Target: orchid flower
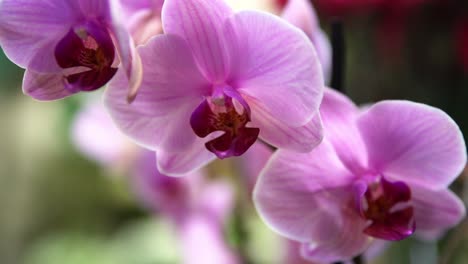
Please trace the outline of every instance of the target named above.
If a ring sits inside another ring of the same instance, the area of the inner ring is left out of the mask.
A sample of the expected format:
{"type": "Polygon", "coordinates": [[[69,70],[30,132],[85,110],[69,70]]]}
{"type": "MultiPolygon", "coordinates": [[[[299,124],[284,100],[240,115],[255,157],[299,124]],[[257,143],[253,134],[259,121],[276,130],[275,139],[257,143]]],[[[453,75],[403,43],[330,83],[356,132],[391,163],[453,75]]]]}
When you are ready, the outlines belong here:
{"type": "Polygon", "coordinates": [[[224,240],[223,232],[223,226],[232,211],[234,193],[230,185],[222,181],[207,181],[200,170],[184,178],[175,178],[164,175],[158,171],[154,162],[154,153],[143,149],[131,143],[115,126],[102,105],[91,100],[79,113],[74,121],[72,139],[76,146],[82,153],[108,167],[114,168],[119,166],[124,168],[126,172],[130,172],[130,182],[135,194],[142,205],[150,211],[158,214],[173,224],[181,246],[181,251],[185,264],[195,263],[232,264],[239,263],[237,257],[224,240]]]}
{"type": "Polygon", "coordinates": [[[361,111],[344,96],[331,90],[327,90],[320,109],[325,131],[324,142],[308,154],[280,150],[275,153],[261,174],[254,191],[254,201],[260,214],[267,224],[284,236],[303,243],[302,255],[311,260],[329,262],[349,259],[363,252],[374,239],[393,241],[404,239],[416,232],[421,238],[434,238],[445,230],[457,224],[465,216],[465,209],[462,203],[447,187],[459,174],[466,164],[465,144],[459,128],[451,118],[441,110],[422,104],[406,101],[383,101],[361,111]]]}
{"type": "Polygon", "coordinates": [[[153,212],[158,212],[173,223],[179,237],[183,258],[185,264],[197,263],[216,264],[233,264],[240,263],[238,258],[227,244],[223,235],[223,226],[233,209],[233,190],[227,182],[221,181],[207,181],[201,171],[194,172],[190,177],[178,178],[171,177],[161,174],[157,169],[154,162],[154,153],[149,151],[142,151],[134,170],[132,182],[136,192],[145,206],[153,212]]]}
{"type": "Polygon", "coordinates": [[[258,138],[278,147],[304,152],[311,151],[321,140],[321,122],[317,113],[323,90],[323,81],[320,65],[312,45],[303,32],[273,15],[254,11],[233,12],[222,0],[166,0],[162,12],[163,27],[166,34],[154,37],[138,50],[145,69],[142,83],[136,100],[129,105],[122,98],[128,80],[118,73],[106,92],[105,101],[115,122],[124,132],[138,143],[158,153],[158,167],[164,173],[170,175],[182,175],[201,167],[216,157],[223,158],[242,155],[258,138]]]}
{"type": "Polygon", "coordinates": [[[151,37],[162,33],[161,13],[164,0],[120,0],[123,9],[123,13],[125,18],[125,24],[127,28],[131,34],[136,44],[144,44],[151,37]]]}
{"type": "Polygon", "coordinates": [[[129,79],[130,97],[134,95],[139,83],[141,72],[139,59],[136,55],[130,36],[117,19],[120,8],[116,1],[74,0],[67,1],[59,0],[5,0],[0,2],[0,45],[10,60],[26,70],[23,82],[23,92],[38,100],[51,100],[60,99],[82,91],[93,91],[105,85],[116,73],[115,62],[120,60],[122,64],[126,75],[129,79]],[[116,54],[120,55],[117,61],[116,54]]]}

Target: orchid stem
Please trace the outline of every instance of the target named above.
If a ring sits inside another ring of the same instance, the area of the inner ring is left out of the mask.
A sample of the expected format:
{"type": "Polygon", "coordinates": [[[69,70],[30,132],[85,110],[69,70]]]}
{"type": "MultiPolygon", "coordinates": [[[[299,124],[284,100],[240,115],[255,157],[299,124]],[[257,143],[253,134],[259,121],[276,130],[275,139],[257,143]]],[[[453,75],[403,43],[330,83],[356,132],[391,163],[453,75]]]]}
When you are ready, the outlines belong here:
{"type": "Polygon", "coordinates": [[[337,19],[332,22],[331,27],[332,57],[332,72],[331,87],[345,94],[344,84],[345,76],[345,62],[346,64],[345,57],[346,53],[345,52],[345,45],[344,30],[342,20],[337,19]]]}

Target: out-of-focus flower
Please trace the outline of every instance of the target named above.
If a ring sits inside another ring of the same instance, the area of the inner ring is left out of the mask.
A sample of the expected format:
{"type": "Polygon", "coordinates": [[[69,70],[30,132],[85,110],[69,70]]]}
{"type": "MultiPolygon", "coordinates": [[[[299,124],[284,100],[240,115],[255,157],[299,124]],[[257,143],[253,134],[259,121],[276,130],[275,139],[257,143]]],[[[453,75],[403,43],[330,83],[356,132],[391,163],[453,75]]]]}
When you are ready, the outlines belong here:
{"type": "Polygon", "coordinates": [[[122,98],[128,81],[118,73],[106,92],[105,100],[113,118],[122,130],[140,144],[158,153],[158,168],[167,175],[182,175],[201,167],[216,157],[223,158],[242,155],[259,137],[277,147],[306,152],[312,149],[321,141],[321,124],[317,110],[323,94],[323,79],[319,63],[311,43],[304,34],[294,27],[273,15],[252,11],[233,12],[223,1],[213,0],[194,1],[167,0],[163,9],[163,26],[166,34],[152,38],[145,46],[139,48],[145,70],[142,85],[135,101],[129,105],[122,98]]]}
{"type": "Polygon", "coordinates": [[[327,90],[320,110],[324,124],[325,140],[309,154],[293,153],[287,150],[278,150],[262,173],[254,191],[254,200],[259,213],[272,228],[288,238],[304,243],[301,254],[312,260],[325,261],[345,260],[363,252],[374,238],[393,241],[403,239],[412,234],[417,226],[417,234],[424,238],[430,238],[457,224],[466,213],[463,204],[447,187],[463,169],[466,163],[465,143],[458,127],[450,117],[440,110],[426,105],[405,101],[382,101],[361,112],[351,101],[339,93],[327,90]]]}
{"type": "Polygon", "coordinates": [[[114,124],[102,103],[97,100],[90,100],[83,106],[77,114],[71,128],[71,139],[75,146],[81,153],[104,166],[112,167],[128,159],[136,150],[137,146],[134,144],[121,133],[114,124]]]}
{"type": "Polygon", "coordinates": [[[144,44],[150,37],[163,33],[161,18],[161,13],[164,0],[119,0],[122,4],[124,17],[125,17],[125,23],[134,40],[136,44],[144,44]]]}
{"type": "Polygon", "coordinates": [[[233,191],[230,185],[221,181],[208,181],[201,172],[197,172],[187,177],[181,178],[175,178],[161,174],[157,169],[154,160],[154,153],[149,151],[142,151],[133,175],[133,180],[136,192],[148,208],[170,219],[174,224],[180,240],[185,263],[231,264],[240,262],[237,257],[227,244],[223,236],[223,226],[233,207],[233,191]]]}
{"type": "Polygon", "coordinates": [[[23,92],[39,100],[53,100],[62,98],[81,91],[93,91],[103,86],[113,77],[118,69],[114,66],[117,54],[126,74],[130,81],[126,91],[132,96],[138,86],[141,73],[139,58],[135,54],[132,40],[127,32],[117,19],[120,8],[116,1],[74,0],[70,1],[54,0],[50,1],[42,0],[5,0],[0,2],[0,44],[8,57],[15,63],[26,70],[23,82],[23,92]]]}
{"type": "Polygon", "coordinates": [[[78,115],[73,126],[73,140],[78,149],[86,155],[104,165],[112,168],[118,166],[130,173],[130,182],[141,203],[149,210],[169,219],[173,223],[177,233],[185,263],[202,263],[225,264],[238,263],[238,259],[225,241],[223,234],[223,226],[232,211],[233,201],[233,190],[226,182],[216,181],[210,181],[199,171],[183,178],[175,178],[161,174],[156,167],[154,152],[142,149],[128,141],[115,126],[102,105],[92,100],[78,115]]]}

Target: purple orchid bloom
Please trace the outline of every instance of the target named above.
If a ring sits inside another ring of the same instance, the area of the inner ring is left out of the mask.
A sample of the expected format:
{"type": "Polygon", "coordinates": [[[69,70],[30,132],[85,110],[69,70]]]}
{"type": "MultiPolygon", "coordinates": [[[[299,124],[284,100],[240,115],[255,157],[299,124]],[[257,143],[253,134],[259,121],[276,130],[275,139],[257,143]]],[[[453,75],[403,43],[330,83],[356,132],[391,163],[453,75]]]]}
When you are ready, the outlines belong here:
{"type": "Polygon", "coordinates": [[[5,0],[0,2],[0,45],[10,60],[26,70],[23,82],[23,92],[38,100],[54,100],[63,98],[81,91],[93,91],[105,85],[115,74],[117,70],[115,66],[116,62],[120,61],[129,80],[130,98],[135,94],[141,78],[141,64],[135,53],[133,43],[128,33],[117,19],[120,8],[116,1],[74,0],[67,1],[57,0],[48,1],[42,0],[5,0]]]}
{"type": "Polygon", "coordinates": [[[223,158],[242,155],[259,137],[275,146],[303,152],[311,151],[321,140],[321,122],[317,110],[323,94],[323,79],[320,66],[312,45],[303,32],[274,16],[266,13],[251,11],[233,12],[222,0],[166,0],[162,12],[162,18],[165,35],[156,36],[139,49],[145,71],[137,99],[130,105],[121,99],[128,81],[118,73],[106,92],[105,101],[114,120],[123,131],[138,143],[158,152],[158,168],[167,175],[182,175],[201,167],[216,157],[223,158]]]}
{"type": "Polygon", "coordinates": [[[262,172],[254,191],[254,201],[261,216],[274,230],[289,238],[303,243],[302,254],[310,260],[329,262],[348,259],[363,252],[374,238],[390,241],[401,240],[411,235],[417,227],[416,233],[423,237],[441,234],[444,230],[457,224],[465,216],[465,209],[462,203],[447,187],[459,174],[466,164],[465,144],[459,128],[449,116],[440,110],[426,105],[405,101],[385,101],[377,103],[361,112],[346,96],[327,89],[320,109],[325,133],[323,143],[308,154],[294,153],[287,150],[278,150],[262,172]]]}
{"type": "Polygon", "coordinates": [[[136,44],[144,44],[150,38],[154,36],[162,33],[161,13],[164,0],[120,0],[123,8],[126,25],[134,40],[136,44]]]}

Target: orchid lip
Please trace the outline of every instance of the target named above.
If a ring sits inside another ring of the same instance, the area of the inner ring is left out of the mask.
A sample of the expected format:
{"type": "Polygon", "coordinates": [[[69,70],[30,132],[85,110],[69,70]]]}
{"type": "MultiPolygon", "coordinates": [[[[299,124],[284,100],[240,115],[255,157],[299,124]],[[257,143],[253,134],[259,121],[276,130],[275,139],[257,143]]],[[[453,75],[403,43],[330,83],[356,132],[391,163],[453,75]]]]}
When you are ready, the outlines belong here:
{"type": "Polygon", "coordinates": [[[411,197],[411,191],[407,184],[403,182],[391,182],[382,177],[379,181],[371,183],[364,187],[360,184],[356,185],[356,190],[360,193],[356,196],[358,200],[358,209],[362,218],[369,222],[368,226],[364,230],[365,234],[381,239],[395,241],[401,240],[406,238],[414,233],[416,226],[414,219],[414,211],[413,207],[410,203],[411,197]]]}
{"type": "Polygon", "coordinates": [[[65,87],[72,92],[85,91],[93,91],[105,85],[115,74],[118,69],[111,67],[115,57],[115,49],[110,35],[105,27],[94,22],[90,22],[71,28],[67,33],[59,42],[55,48],[55,57],[59,66],[64,69],[64,73],[69,71],[73,72],[65,77],[65,87]],[[72,69],[78,69],[74,73],[72,69]]]}
{"type": "Polygon", "coordinates": [[[246,127],[247,123],[251,121],[250,116],[250,109],[247,103],[237,91],[228,86],[220,86],[215,89],[212,96],[207,98],[196,108],[191,117],[190,123],[193,130],[197,136],[203,138],[216,131],[222,131],[225,133],[212,140],[208,141],[205,145],[207,149],[215,154],[221,159],[233,156],[239,156],[246,152],[259,136],[259,128],[246,127]]]}

